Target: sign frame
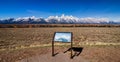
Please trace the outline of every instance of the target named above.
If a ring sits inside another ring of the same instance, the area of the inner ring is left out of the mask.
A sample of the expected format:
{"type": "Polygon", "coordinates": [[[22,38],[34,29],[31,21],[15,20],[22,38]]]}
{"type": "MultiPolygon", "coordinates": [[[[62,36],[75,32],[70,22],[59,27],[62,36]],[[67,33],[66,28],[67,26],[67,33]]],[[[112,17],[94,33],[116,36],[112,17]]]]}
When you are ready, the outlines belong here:
{"type": "Polygon", "coordinates": [[[52,41],[52,56],[55,56],[54,49],[54,42],[58,42],[65,43],[71,43],[71,48],[70,46],[71,50],[71,59],[72,57],[72,53],[73,41],[73,33],[71,32],[54,32],[54,35],[52,41]],[[70,33],[71,35],[71,42],[67,42],[55,41],[54,40],[56,33],[70,33]]]}

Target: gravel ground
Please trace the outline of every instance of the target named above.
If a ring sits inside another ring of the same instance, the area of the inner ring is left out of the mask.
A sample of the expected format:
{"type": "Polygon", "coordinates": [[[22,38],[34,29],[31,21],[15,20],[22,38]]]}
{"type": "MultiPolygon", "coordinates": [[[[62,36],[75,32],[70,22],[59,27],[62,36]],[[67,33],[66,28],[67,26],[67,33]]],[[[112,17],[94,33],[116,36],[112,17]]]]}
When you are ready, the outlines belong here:
{"type": "Polygon", "coordinates": [[[38,56],[34,56],[29,58],[23,59],[17,62],[89,62],[89,61],[80,56],[76,56],[72,59],[70,58],[70,54],[64,53],[66,54],[62,53],[61,53],[53,57],[52,58],[51,53],[47,53],[49,54],[46,54],[38,56]]]}

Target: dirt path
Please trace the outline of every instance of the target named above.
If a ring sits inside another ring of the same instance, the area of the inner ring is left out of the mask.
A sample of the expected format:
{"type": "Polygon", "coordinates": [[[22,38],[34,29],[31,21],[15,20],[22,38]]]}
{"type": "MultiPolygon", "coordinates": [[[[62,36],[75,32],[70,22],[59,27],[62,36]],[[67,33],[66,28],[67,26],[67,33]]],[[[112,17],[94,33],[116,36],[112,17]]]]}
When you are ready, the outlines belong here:
{"type": "Polygon", "coordinates": [[[47,53],[49,54],[39,55],[41,56],[36,56],[24,59],[23,59],[17,62],[89,62],[89,61],[83,58],[79,55],[80,56],[76,56],[72,59],[70,59],[70,54],[68,53],[60,53],[53,57],[52,58],[51,53],[47,53]]]}

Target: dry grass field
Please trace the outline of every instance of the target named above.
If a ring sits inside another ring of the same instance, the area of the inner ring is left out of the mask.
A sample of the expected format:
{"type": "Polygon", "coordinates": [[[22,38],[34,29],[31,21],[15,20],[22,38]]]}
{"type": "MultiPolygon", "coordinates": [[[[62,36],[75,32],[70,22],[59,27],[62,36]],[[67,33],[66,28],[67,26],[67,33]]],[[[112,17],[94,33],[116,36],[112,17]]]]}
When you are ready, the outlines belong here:
{"type": "MultiPolygon", "coordinates": [[[[15,62],[22,59],[30,57],[37,55],[39,55],[49,53],[51,52],[51,42],[55,31],[56,32],[73,32],[73,39],[74,45],[72,46],[83,47],[83,50],[81,54],[79,55],[81,56],[87,60],[89,60],[91,62],[120,62],[120,28],[118,27],[51,27],[53,28],[47,27],[42,27],[38,28],[0,28],[0,62],[15,62]]],[[[56,48],[56,51],[64,51],[69,46],[65,46],[68,44],[55,44],[61,47],[56,48]]]]}

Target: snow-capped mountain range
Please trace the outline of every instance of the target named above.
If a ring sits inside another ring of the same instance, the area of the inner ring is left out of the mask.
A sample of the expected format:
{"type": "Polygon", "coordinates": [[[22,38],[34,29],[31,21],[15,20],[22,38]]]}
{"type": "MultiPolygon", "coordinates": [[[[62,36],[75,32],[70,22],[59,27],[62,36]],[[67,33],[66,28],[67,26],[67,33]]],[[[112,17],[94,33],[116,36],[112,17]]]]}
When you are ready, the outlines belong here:
{"type": "Polygon", "coordinates": [[[85,24],[83,23],[87,24],[86,23],[90,24],[94,23],[99,24],[120,24],[120,22],[115,22],[111,21],[107,18],[94,18],[90,17],[82,18],[75,17],[71,15],[69,16],[66,15],[66,17],[64,14],[60,16],[49,16],[49,17],[45,19],[46,18],[38,18],[34,16],[30,17],[24,17],[20,18],[22,17],[15,19],[15,18],[1,19],[0,20],[0,24],[81,24],[79,23],[85,24]]]}

